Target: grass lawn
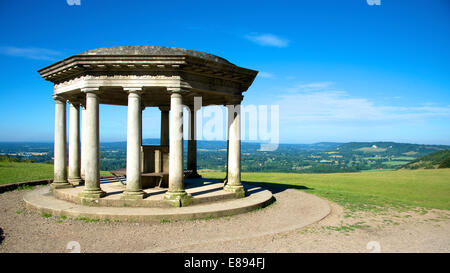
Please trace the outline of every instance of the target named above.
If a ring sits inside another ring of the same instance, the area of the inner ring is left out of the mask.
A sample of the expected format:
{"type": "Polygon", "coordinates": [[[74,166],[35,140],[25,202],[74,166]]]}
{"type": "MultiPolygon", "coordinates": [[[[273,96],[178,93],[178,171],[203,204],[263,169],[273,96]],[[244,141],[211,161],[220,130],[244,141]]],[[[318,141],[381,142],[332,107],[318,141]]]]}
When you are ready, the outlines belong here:
{"type": "MultiPolygon", "coordinates": [[[[308,174],[280,173],[242,173],[242,180],[246,182],[258,183],[281,184],[285,186],[302,190],[326,198],[352,210],[362,210],[391,207],[402,208],[419,207],[445,209],[450,211],[450,169],[432,169],[428,170],[412,170],[378,171],[354,173],[308,174]]],[[[53,175],[53,165],[49,164],[33,163],[0,162],[0,184],[43,179],[51,179],[53,175]]],[[[206,178],[222,178],[226,175],[222,172],[205,171],[200,173],[206,178]]],[[[102,176],[110,175],[109,171],[101,171],[102,176]]]]}
{"type": "MultiPolygon", "coordinates": [[[[0,184],[8,184],[10,183],[27,181],[45,179],[53,179],[53,164],[35,163],[13,162],[0,162],[0,184]]],[[[101,176],[107,176],[111,175],[110,173],[105,171],[101,171],[101,176]]]]}
{"type": "MultiPolygon", "coordinates": [[[[420,207],[444,209],[450,210],[450,169],[433,169],[431,170],[405,170],[352,173],[314,174],[268,173],[242,173],[242,180],[248,182],[282,184],[288,187],[292,187],[312,193],[335,202],[351,210],[362,210],[391,207],[400,208],[420,207]],[[306,190],[301,188],[306,186],[306,190]]],[[[222,178],[226,175],[222,172],[200,172],[206,178],[222,178]]]]}
{"type": "Polygon", "coordinates": [[[6,184],[16,182],[29,181],[33,180],[46,179],[51,179],[53,176],[53,165],[51,164],[38,163],[8,162],[0,162],[0,184],[6,184]]]}

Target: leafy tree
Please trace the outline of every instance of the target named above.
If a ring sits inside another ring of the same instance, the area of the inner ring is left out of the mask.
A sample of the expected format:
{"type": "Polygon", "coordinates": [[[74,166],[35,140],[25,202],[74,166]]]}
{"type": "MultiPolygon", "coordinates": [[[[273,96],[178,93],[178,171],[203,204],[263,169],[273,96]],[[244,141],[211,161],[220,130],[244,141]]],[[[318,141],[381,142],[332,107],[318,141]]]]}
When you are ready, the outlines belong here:
{"type": "Polygon", "coordinates": [[[450,168],[450,157],[448,157],[442,161],[438,167],[439,168],[450,168]]]}

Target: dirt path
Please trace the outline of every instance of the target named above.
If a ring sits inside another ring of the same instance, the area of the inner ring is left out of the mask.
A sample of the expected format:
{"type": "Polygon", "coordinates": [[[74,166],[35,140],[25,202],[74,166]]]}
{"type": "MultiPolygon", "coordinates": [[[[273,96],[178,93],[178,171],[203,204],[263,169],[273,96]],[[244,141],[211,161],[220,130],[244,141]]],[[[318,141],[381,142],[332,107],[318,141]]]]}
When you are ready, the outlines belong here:
{"type": "Polygon", "coordinates": [[[216,219],[191,221],[142,223],[94,222],[47,217],[24,209],[22,201],[23,194],[27,191],[16,191],[0,194],[0,233],[1,239],[0,252],[67,252],[67,243],[71,241],[79,242],[82,252],[371,252],[366,248],[369,241],[375,248],[379,245],[381,252],[450,252],[450,211],[420,209],[406,212],[362,213],[349,215],[341,207],[331,203],[331,213],[323,220],[307,227],[302,226],[301,214],[315,214],[313,208],[307,205],[317,201],[317,197],[295,190],[280,190],[273,193],[278,202],[268,207],[251,213],[216,219]]]}
{"type": "Polygon", "coordinates": [[[450,252],[450,215],[449,211],[431,210],[426,212],[422,210],[398,213],[393,211],[380,215],[375,215],[371,213],[361,213],[353,217],[345,218],[341,207],[333,204],[333,210],[330,216],[319,222],[306,228],[262,237],[198,245],[185,248],[172,249],[168,252],[258,252],[281,253],[292,252],[297,253],[316,252],[357,252],[361,253],[376,252],[415,252],[419,253],[430,252],[441,252],[446,253],[450,252]]]}

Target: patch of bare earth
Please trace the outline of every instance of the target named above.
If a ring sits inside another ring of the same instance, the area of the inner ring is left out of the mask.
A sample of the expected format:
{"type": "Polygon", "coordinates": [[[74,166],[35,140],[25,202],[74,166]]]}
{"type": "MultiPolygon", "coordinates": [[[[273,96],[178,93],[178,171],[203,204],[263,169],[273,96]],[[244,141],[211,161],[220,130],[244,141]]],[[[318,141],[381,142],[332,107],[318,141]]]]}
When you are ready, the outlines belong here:
{"type": "Polygon", "coordinates": [[[27,190],[8,192],[0,194],[0,252],[67,252],[67,243],[71,241],[80,242],[81,252],[268,252],[370,252],[377,249],[383,252],[450,252],[450,211],[418,209],[406,211],[389,210],[385,211],[352,213],[329,201],[331,212],[327,217],[316,223],[308,226],[302,225],[302,214],[306,217],[314,217],[315,207],[311,205],[318,201],[315,196],[291,189],[275,192],[276,203],[266,208],[250,213],[214,219],[189,221],[169,222],[132,223],[80,220],[62,219],[58,217],[49,217],[24,209],[22,198],[27,190]]]}
{"type": "Polygon", "coordinates": [[[349,217],[344,215],[342,207],[332,204],[332,213],[322,221],[298,230],[243,240],[223,242],[216,244],[211,244],[187,248],[174,249],[173,252],[268,252],[283,253],[287,252],[302,253],[311,252],[315,253],[322,252],[357,252],[361,253],[376,252],[415,252],[419,253],[430,252],[441,252],[446,253],[450,252],[450,228],[449,211],[437,210],[426,210],[422,208],[400,212],[392,210],[381,213],[363,212],[355,213],[349,217]]]}

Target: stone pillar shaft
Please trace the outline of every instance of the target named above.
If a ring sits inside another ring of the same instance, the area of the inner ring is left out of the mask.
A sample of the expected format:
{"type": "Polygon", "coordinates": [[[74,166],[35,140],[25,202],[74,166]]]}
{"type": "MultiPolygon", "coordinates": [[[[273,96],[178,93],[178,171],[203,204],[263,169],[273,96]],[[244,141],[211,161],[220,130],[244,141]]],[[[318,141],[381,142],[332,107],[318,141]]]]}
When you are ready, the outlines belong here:
{"type": "Polygon", "coordinates": [[[127,143],[127,152],[126,171],[127,183],[123,198],[141,199],[144,197],[144,193],[142,189],[141,174],[141,156],[140,154],[142,141],[141,136],[142,117],[141,104],[141,94],[135,90],[130,90],[128,97],[127,143]]]}
{"type": "Polygon", "coordinates": [[[69,176],[68,181],[73,185],[78,185],[82,184],[81,175],[81,170],[80,166],[81,162],[80,155],[80,116],[79,109],[80,107],[78,103],[70,103],[70,110],[69,133],[69,176]]]}
{"type": "Polygon", "coordinates": [[[86,110],[87,114],[86,121],[86,146],[85,184],[83,192],[79,196],[86,199],[96,199],[104,196],[105,194],[100,187],[100,164],[99,141],[99,101],[98,94],[94,92],[86,92],[86,110]]]}
{"type": "Polygon", "coordinates": [[[66,135],[66,100],[61,98],[55,97],[55,126],[54,149],[54,179],[51,185],[51,189],[71,187],[67,180],[66,158],[67,154],[67,150],[66,146],[67,142],[66,135]]]}
{"type": "Polygon", "coordinates": [[[169,145],[169,111],[168,109],[160,108],[161,110],[161,125],[160,144],[163,145],[169,145]]]}
{"type": "Polygon", "coordinates": [[[171,96],[171,105],[170,128],[170,141],[169,170],[169,191],[184,191],[183,172],[184,171],[183,164],[183,118],[182,99],[181,95],[177,93],[173,93],[171,96]]]}
{"type": "Polygon", "coordinates": [[[227,183],[224,189],[228,191],[235,192],[238,196],[243,197],[245,194],[241,181],[241,135],[240,108],[240,104],[236,104],[228,106],[228,156],[227,179],[227,183]]]}
{"type": "Polygon", "coordinates": [[[182,98],[181,94],[175,92],[171,94],[170,123],[170,140],[169,163],[169,189],[164,198],[171,201],[174,206],[182,206],[188,204],[190,201],[190,196],[186,193],[184,186],[183,149],[183,111],[182,98]]]}
{"type": "Polygon", "coordinates": [[[87,120],[86,118],[87,114],[85,105],[86,104],[82,105],[81,117],[82,120],[81,125],[82,123],[81,136],[81,167],[80,174],[82,179],[86,178],[85,177],[85,169],[86,161],[85,157],[86,151],[86,131],[87,125],[86,127],[87,120]]]}
{"type": "Polygon", "coordinates": [[[225,177],[223,181],[224,185],[227,183],[228,177],[228,167],[229,151],[229,141],[227,138],[227,153],[226,160],[226,164],[225,168],[226,166],[225,173],[226,171],[225,177]]]}
{"type": "Polygon", "coordinates": [[[187,169],[191,171],[190,175],[189,173],[189,178],[198,178],[202,177],[197,173],[197,150],[196,129],[196,111],[194,107],[190,107],[190,113],[189,122],[188,133],[189,137],[188,142],[188,151],[187,158],[188,156],[187,165],[187,169]]]}

